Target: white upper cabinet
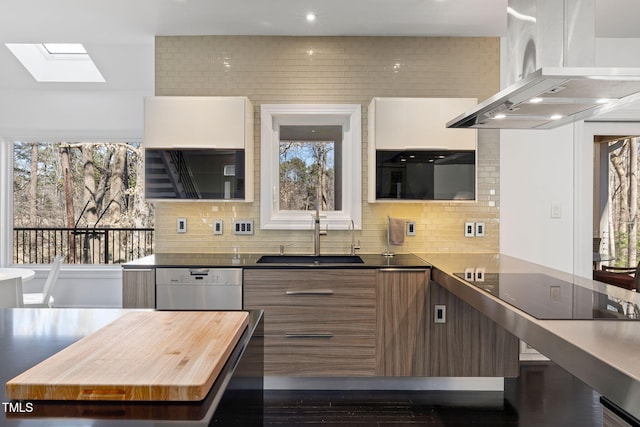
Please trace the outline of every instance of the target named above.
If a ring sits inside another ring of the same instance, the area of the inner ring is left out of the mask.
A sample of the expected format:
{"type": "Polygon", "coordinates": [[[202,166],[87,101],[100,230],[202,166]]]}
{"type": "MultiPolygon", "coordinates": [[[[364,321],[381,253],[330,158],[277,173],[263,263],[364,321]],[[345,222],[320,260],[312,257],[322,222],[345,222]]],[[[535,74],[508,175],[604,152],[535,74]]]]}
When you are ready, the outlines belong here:
{"type": "Polygon", "coordinates": [[[373,98],[369,106],[368,141],[370,147],[380,150],[476,150],[476,131],[472,129],[447,129],[445,123],[477,105],[477,99],[467,98],[373,98]]]}
{"type": "Polygon", "coordinates": [[[176,96],[158,96],[145,98],[144,117],[144,148],[225,148],[242,149],[251,145],[253,138],[253,106],[249,99],[245,97],[176,96]]]}

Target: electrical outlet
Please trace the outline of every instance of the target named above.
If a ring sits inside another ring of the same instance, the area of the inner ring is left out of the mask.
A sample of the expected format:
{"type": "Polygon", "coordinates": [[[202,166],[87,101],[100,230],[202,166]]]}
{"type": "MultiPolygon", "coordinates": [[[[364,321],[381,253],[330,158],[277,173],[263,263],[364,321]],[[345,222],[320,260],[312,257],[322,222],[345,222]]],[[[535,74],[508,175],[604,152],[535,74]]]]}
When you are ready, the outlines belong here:
{"type": "Polygon", "coordinates": [[[446,306],[437,304],[435,305],[434,306],[434,323],[446,323],[446,306]]]}
{"type": "Polygon", "coordinates": [[[233,220],[233,233],[237,235],[253,235],[254,231],[253,220],[233,220]]]}
{"type": "Polygon", "coordinates": [[[177,218],[177,232],[180,233],[186,233],[187,231],[187,219],[185,218],[177,218]]]}
{"type": "Polygon", "coordinates": [[[476,283],[477,282],[484,282],[485,278],[485,269],[480,267],[479,267],[475,269],[475,275],[474,275],[476,283]]]}
{"type": "Polygon", "coordinates": [[[474,223],[472,222],[466,222],[465,225],[465,237],[474,237],[475,227],[474,223]]]}
{"type": "Polygon", "coordinates": [[[406,223],[406,235],[409,236],[416,236],[416,223],[412,221],[410,221],[406,223]]]}
{"type": "Polygon", "coordinates": [[[223,220],[221,219],[217,219],[213,221],[213,234],[216,235],[222,235],[223,233],[223,220]]]}
{"type": "Polygon", "coordinates": [[[475,236],[478,237],[484,237],[485,235],[485,223],[481,222],[477,222],[476,224],[475,222],[475,236]]]}
{"type": "Polygon", "coordinates": [[[465,268],[464,273],[464,279],[467,281],[474,281],[475,276],[475,272],[474,268],[473,268],[467,267],[469,268],[465,268]]]}

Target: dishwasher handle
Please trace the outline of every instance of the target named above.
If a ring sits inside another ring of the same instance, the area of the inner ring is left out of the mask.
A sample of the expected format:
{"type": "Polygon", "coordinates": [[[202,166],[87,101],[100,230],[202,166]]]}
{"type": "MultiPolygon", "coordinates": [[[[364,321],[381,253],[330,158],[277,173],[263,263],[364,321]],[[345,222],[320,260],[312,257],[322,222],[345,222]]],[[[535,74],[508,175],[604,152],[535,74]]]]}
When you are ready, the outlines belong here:
{"type": "Polygon", "coordinates": [[[189,272],[191,276],[208,276],[209,272],[209,269],[207,268],[191,268],[190,267],[189,272]]]}

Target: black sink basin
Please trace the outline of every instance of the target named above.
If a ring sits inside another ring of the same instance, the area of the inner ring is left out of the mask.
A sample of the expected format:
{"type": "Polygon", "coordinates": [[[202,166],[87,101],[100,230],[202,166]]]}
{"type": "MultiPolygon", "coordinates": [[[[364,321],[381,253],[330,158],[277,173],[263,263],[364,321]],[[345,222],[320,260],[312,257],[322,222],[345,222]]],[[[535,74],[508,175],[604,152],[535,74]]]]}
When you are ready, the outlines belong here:
{"type": "Polygon", "coordinates": [[[322,255],[318,256],[310,255],[264,255],[258,259],[257,263],[268,264],[346,264],[363,263],[363,260],[357,255],[322,255]]]}

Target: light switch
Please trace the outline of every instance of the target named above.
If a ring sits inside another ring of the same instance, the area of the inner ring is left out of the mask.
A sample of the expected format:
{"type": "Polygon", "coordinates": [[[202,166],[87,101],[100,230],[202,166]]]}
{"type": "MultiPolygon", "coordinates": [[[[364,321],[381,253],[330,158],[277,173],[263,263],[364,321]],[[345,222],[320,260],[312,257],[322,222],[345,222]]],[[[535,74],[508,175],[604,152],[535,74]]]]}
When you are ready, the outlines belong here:
{"type": "Polygon", "coordinates": [[[466,222],[465,225],[465,237],[474,237],[474,232],[475,226],[473,222],[466,222]]]}
{"type": "Polygon", "coordinates": [[[416,223],[412,221],[410,221],[406,223],[406,235],[409,236],[415,236],[416,234],[416,223]]]}
{"type": "Polygon", "coordinates": [[[186,233],[187,231],[187,219],[185,218],[177,218],[177,232],[180,233],[186,233]]]}
{"type": "Polygon", "coordinates": [[[216,235],[222,235],[223,233],[223,220],[221,219],[215,219],[213,223],[213,234],[216,235]]]}
{"type": "Polygon", "coordinates": [[[478,237],[484,237],[485,235],[485,223],[481,222],[477,222],[476,224],[475,222],[475,236],[478,237]]]}

